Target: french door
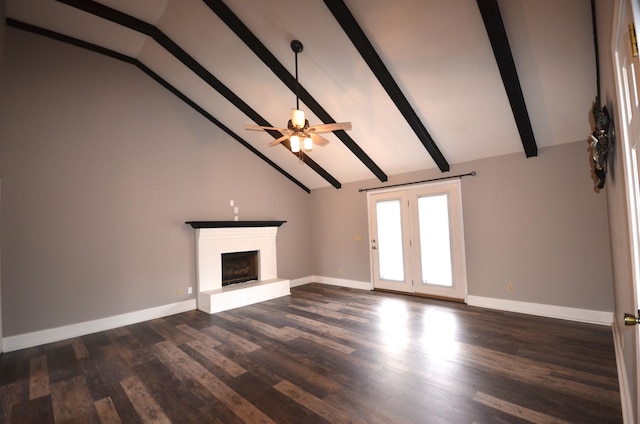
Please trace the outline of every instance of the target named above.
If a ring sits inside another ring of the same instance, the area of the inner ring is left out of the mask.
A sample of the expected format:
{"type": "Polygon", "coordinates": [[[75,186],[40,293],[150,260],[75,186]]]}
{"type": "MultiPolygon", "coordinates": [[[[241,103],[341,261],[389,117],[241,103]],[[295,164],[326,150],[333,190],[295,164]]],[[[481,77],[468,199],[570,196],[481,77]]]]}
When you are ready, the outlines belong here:
{"type": "Polygon", "coordinates": [[[443,183],[436,183],[407,189],[368,193],[372,273],[374,288],[462,300],[466,298],[466,267],[465,262],[460,181],[454,180],[443,183]]]}

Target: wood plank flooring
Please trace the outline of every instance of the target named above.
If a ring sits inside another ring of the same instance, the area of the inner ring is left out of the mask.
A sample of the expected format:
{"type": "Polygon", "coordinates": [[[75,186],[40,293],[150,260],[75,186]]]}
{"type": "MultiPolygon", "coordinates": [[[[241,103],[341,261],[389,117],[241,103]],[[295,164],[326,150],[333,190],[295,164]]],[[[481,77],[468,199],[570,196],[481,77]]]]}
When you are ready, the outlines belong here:
{"type": "Polygon", "coordinates": [[[311,284],[291,289],[293,295],[213,315],[195,311],[0,355],[0,423],[457,423],[622,423],[622,415],[611,329],[607,327],[486,310],[450,302],[311,284]]]}

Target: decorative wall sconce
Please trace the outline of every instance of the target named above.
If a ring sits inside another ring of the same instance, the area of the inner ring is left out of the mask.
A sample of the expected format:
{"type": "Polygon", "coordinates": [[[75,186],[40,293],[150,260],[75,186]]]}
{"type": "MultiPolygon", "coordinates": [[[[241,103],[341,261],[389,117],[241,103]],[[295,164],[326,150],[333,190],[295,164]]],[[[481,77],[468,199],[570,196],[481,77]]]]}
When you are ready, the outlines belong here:
{"type": "Polygon", "coordinates": [[[608,157],[609,153],[613,151],[615,139],[612,128],[610,116],[606,106],[601,107],[600,102],[598,97],[596,97],[592,110],[595,126],[595,128],[591,135],[591,139],[590,143],[591,147],[592,163],[594,168],[594,172],[597,179],[597,186],[599,190],[604,187],[606,178],[608,157]]]}

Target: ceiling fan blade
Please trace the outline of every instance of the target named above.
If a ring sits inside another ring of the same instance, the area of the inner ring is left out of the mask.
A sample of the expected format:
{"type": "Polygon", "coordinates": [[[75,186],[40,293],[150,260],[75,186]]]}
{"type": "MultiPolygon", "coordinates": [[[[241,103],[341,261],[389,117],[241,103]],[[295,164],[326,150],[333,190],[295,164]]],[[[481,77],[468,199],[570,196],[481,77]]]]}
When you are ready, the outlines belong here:
{"type": "Polygon", "coordinates": [[[246,130],[252,130],[256,131],[267,130],[273,130],[283,132],[289,132],[289,128],[281,128],[265,126],[251,125],[245,125],[244,128],[246,130]]]}
{"type": "Polygon", "coordinates": [[[269,147],[271,147],[275,146],[280,143],[284,141],[290,137],[290,135],[285,135],[275,140],[268,144],[269,147]]]}
{"type": "Polygon", "coordinates": [[[319,133],[330,132],[340,130],[348,131],[352,129],[351,122],[344,122],[340,123],[335,123],[316,125],[309,127],[307,131],[310,132],[319,133]]]}
{"type": "Polygon", "coordinates": [[[321,146],[326,146],[328,143],[329,145],[329,140],[315,133],[309,133],[310,136],[314,144],[321,146]]]}

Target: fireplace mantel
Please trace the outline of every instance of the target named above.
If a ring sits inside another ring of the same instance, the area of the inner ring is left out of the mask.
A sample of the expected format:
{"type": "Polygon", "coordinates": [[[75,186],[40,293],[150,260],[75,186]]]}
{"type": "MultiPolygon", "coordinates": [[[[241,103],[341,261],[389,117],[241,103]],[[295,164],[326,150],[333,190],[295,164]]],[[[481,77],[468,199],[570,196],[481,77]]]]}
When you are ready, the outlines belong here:
{"type": "Polygon", "coordinates": [[[185,223],[191,225],[193,229],[202,228],[223,228],[246,227],[279,227],[287,221],[188,221],[185,223]]]}

